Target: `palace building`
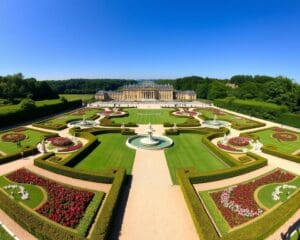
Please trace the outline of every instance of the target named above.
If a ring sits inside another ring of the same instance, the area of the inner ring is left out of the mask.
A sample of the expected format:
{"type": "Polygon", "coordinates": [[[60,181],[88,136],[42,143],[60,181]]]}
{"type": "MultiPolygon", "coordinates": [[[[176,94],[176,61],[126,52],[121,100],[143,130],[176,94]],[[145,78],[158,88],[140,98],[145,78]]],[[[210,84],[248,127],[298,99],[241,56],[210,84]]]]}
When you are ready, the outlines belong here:
{"type": "Polygon", "coordinates": [[[174,90],[173,86],[169,84],[165,84],[163,85],[155,83],[151,81],[144,81],[144,82],[137,84],[126,85],[122,87],[119,91],[98,91],[95,97],[97,100],[104,101],[108,101],[112,100],[119,101],[156,101],[154,100],[165,101],[177,100],[184,101],[191,101],[196,100],[196,93],[190,90],[186,91],[178,91],[174,90]]]}

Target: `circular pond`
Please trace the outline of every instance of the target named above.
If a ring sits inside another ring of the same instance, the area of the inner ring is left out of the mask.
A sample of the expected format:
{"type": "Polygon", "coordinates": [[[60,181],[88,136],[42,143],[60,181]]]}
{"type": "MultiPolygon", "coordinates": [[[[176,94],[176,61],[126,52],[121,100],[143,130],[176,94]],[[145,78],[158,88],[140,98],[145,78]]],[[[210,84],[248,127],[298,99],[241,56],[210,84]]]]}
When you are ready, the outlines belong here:
{"type": "Polygon", "coordinates": [[[68,127],[78,127],[87,128],[96,126],[97,123],[95,121],[89,120],[77,120],[75,121],[70,121],[72,122],[68,123],[68,127]]]}
{"type": "Polygon", "coordinates": [[[173,144],[173,140],[168,137],[164,136],[152,136],[151,142],[149,139],[149,136],[145,134],[146,135],[139,135],[133,136],[127,139],[126,145],[131,148],[134,149],[139,149],[156,150],[166,148],[172,145],[173,144]]]}
{"type": "Polygon", "coordinates": [[[229,127],[231,124],[229,122],[218,120],[206,120],[202,122],[202,125],[206,127],[213,128],[229,127]]]}

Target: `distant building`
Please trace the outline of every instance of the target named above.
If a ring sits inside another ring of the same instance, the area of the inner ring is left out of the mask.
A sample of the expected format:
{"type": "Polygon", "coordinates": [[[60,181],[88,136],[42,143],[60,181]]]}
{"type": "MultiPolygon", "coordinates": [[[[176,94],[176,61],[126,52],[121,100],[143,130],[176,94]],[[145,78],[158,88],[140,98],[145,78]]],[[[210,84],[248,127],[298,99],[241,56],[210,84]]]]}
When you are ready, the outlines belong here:
{"type": "Polygon", "coordinates": [[[196,93],[190,90],[186,91],[175,91],[172,85],[168,84],[161,85],[155,83],[151,81],[144,81],[143,83],[123,86],[119,91],[101,91],[103,90],[97,92],[95,97],[97,100],[104,101],[116,100],[117,101],[149,101],[153,100],[168,101],[176,99],[182,101],[191,101],[196,100],[196,93]]]}

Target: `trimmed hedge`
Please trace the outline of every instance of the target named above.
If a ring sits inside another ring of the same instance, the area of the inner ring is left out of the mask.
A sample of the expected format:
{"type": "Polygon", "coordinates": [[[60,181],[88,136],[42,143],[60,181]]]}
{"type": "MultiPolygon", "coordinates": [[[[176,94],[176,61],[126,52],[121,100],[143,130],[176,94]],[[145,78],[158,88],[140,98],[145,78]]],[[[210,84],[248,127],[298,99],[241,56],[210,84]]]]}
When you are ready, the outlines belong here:
{"type": "MultiPolygon", "coordinates": [[[[0,157],[0,165],[6,163],[22,158],[22,156],[21,152],[16,153],[12,154],[11,154],[0,157]]],[[[23,148],[23,157],[25,157],[36,154],[39,152],[37,148],[35,147],[31,147],[27,148],[23,148]]]]}
{"type": "Polygon", "coordinates": [[[46,220],[33,211],[21,206],[21,205],[14,201],[6,194],[2,191],[0,191],[0,205],[2,210],[8,215],[16,222],[29,232],[36,236],[39,239],[46,240],[50,240],[54,239],[59,240],[82,240],[84,239],[74,232],[62,227],[55,223],[50,222],[50,220],[46,220]]]}
{"type": "Polygon", "coordinates": [[[299,128],[300,128],[300,114],[289,113],[285,113],[281,115],[276,119],[277,122],[294,127],[299,128]]]}
{"type": "Polygon", "coordinates": [[[115,177],[109,193],[101,211],[100,215],[95,224],[93,232],[92,231],[90,240],[104,240],[109,239],[109,235],[113,226],[112,227],[112,222],[114,217],[116,213],[116,207],[120,197],[120,195],[125,178],[126,174],[126,170],[124,169],[120,169],[115,173],[115,177]]]}
{"type": "Polygon", "coordinates": [[[215,228],[206,212],[204,207],[190,181],[189,173],[182,169],[177,171],[177,176],[178,182],[182,191],[189,210],[196,228],[198,235],[200,239],[219,240],[251,240],[255,239],[260,240],[264,239],[274,232],[279,227],[286,222],[288,218],[292,216],[299,208],[300,196],[300,191],[294,195],[284,203],[275,209],[271,211],[265,216],[241,228],[228,233],[222,237],[219,236],[215,228]]]}
{"type": "Polygon", "coordinates": [[[286,106],[282,106],[271,103],[261,102],[263,101],[243,100],[230,97],[229,98],[221,99],[215,99],[213,104],[219,107],[229,109],[233,111],[239,112],[260,118],[266,119],[275,120],[282,114],[288,112],[288,108],[286,106]]]}
{"type": "Polygon", "coordinates": [[[26,110],[22,110],[20,107],[16,107],[14,110],[10,111],[6,111],[0,112],[0,127],[16,124],[22,121],[32,120],[32,119],[40,117],[45,116],[69,109],[76,108],[82,105],[82,101],[80,100],[74,100],[66,102],[63,102],[58,100],[58,101],[53,102],[49,101],[47,105],[47,101],[43,101],[44,105],[36,104],[34,111],[27,112],[26,110]]]}

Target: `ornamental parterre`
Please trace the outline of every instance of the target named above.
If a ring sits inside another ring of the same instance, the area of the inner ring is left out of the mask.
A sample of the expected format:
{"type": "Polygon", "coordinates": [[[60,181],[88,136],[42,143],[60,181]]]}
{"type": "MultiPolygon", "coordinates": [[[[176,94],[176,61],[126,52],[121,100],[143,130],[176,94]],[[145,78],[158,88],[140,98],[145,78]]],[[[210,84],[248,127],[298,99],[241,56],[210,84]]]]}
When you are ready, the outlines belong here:
{"type": "Polygon", "coordinates": [[[48,198],[46,203],[45,203],[38,209],[36,211],[46,217],[56,222],[68,227],[75,228],[84,214],[86,209],[93,197],[94,193],[87,191],[78,190],[68,187],[66,187],[56,182],[40,177],[29,171],[25,169],[20,169],[12,173],[7,176],[10,180],[19,183],[24,183],[41,186],[46,190],[48,194],[48,198]]]}
{"type": "Polygon", "coordinates": [[[249,220],[253,219],[262,214],[264,210],[260,208],[254,199],[254,193],[257,188],[263,185],[274,183],[279,183],[286,182],[292,180],[295,176],[289,173],[282,170],[276,170],[276,171],[252,181],[246,183],[233,186],[229,187],[224,190],[210,193],[211,196],[221,213],[230,226],[230,227],[234,227],[249,221],[249,220]]]}
{"type": "Polygon", "coordinates": [[[297,135],[293,133],[289,132],[280,132],[278,131],[271,136],[281,141],[296,141],[297,139],[297,135]]]}
{"type": "Polygon", "coordinates": [[[22,133],[18,133],[14,132],[15,133],[11,133],[3,134],[1,138],[2,138],[3,141],[8,142],[18,142],[24,140],[26,137],[26,135],[22,133]]]}

